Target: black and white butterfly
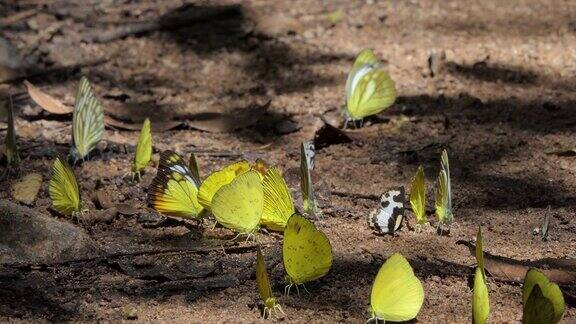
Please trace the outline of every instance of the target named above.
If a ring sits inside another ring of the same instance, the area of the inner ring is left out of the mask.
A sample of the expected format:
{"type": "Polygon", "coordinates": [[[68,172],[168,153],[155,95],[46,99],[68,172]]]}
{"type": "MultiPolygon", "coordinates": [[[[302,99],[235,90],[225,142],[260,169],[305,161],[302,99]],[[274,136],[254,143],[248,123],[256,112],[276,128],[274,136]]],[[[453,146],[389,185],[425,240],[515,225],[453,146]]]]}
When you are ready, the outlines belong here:
{"type": "Polygon", "coordinates": [[[381,233],[385,233],[392,234],[401,228],[403,219],[404,217],[405,191],[403,187],[397,187],[399,188],[394,188],[381,195],[379,208],[371,213],[368,218],[369,226],[381,233]]]}

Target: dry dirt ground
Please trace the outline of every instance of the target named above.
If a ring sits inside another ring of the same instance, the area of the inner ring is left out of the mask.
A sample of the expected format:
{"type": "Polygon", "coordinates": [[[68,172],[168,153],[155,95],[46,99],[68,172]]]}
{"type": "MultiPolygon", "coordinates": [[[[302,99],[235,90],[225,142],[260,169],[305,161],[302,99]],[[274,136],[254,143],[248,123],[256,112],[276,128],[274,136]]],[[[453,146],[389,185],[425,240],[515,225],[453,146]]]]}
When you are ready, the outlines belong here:
{"type": "MultiPolygon", "coordinates": [[[[479,225],[483,227],[485,251],[512,259],[576,258],[576,158],[550,152],[575,148],[576,115],[576,2],[572,1],[278,1],[62,1],[23,0],[0,2],[0,12],[5,18],[30,9],[28,15],[2,27],[2,33],[24,57],[29,81],[68,104],[73,104],[74,90],[81,75],[89,76],[108,116],[135,125],[150,115],[153,124],[173,120],[185,122],[174,129],[154,134],[155,160],[161,150],[172,149],[184,154],[196,151],[203,175],[239,158],[261,158],[286,170],[299,166],[299,143],[314,137],[322,116],[338,122],[346,75],[357,52],[372,46],[397,84],[399,98],[392,108],[348,132],[353,142],[329,145],[317,151],[316,172],[334,192],[324,205],[324,217],[316,223],[331,240],[335,259],[330,274],[308,286],[311,295],[278,297],[286,315],[278,321],[365,322],[372,280],[385,258],[396,251],[406,256],[423,282],[426,296],[418,323],[467,323],[471,317],[471,279],[475,260],[460,240],[472,240],[479,225]],[[430,231],[416,232],[406,226],[395,236],[378,236],[367,226],[366,217],[378,203],[361,195],[376,195],[393,186],[408,186],[418,165],[425,166],[429,209],[433,208],[433,189],[443,147],[450,155],[456,225],[448,237],[430,231]],[[531,234],[540,225],[548,205],[552,209],[550,240],[544,242],[531,234]],[[138,32],[115,38],[128,26],[140,28],[138,32]]],[[[44,216],[72,224],[101,251],[80,261],[27,265],[14,254],[0,269],[0,321],[118,321],[132,319],[147,322],[261,322],[254,270],[255,255],[252,243],[226,243],[232,233],[211,226],[162,218],[149,210],[145,201],[147,187],[156,172],[152,165],[139,185],[121,178],[128,172],[138,132],[109,128],[105,132],[106,147],[75,169],[88,212],[83,223],[51,214],[46,180],[33,209],[44,216]],[[119,213],[95,206],[90,197],[97,189],[109,198],[119,213]]],[[[20,79],[13,79],[0,86],[14,95],[18,118],[16,123],[25,172],[37,171],[48,177],[53,154],[69,152],[71,117],[46,114],[27,97],[20,79]]],[[[521,285],[493,279],[489,280],[492,323],[519,322],[522,310],[521,285]]],[[[259,234],[277,297],[284,287],[280,235],[259,234]]],[[[562,321],[576,323],[573,300],[562,321]]],[[[9,199],[11,178],[2,182],[1,197],[9,199]]]]}

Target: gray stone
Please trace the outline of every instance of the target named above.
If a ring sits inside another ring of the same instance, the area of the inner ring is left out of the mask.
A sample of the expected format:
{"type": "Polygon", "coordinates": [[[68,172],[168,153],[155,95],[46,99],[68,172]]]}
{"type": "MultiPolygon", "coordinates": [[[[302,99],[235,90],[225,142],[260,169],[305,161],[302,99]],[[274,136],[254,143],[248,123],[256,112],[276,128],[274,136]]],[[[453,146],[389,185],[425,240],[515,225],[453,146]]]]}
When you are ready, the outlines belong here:
{"type": "Polygon", "coordinates": [[[72,224],[38,212],[27,207],[16,204],[6,200],[0,200],[0,264],[11,263],[54,263],[77,259],[93,257],[100,255],[102,251],[96,242],[80,228],[72,224]]]}

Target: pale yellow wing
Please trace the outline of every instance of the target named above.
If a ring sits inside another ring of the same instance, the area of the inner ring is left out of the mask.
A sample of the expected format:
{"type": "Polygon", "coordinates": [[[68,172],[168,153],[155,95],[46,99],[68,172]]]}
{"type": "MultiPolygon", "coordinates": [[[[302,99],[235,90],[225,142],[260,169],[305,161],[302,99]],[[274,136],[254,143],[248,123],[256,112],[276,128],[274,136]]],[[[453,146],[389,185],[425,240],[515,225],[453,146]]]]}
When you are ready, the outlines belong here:
{"type": "Polygon", "coordinates": [[[488,320],[490,309],[488,290],[488,288],[486,284],[484,275],[480,267],[477,267],[475,272],[473,294],[472,302],[473,324],[484,324],[488,322],[488,320]]]}
{"type": "Polygon", "coordinates": [[[151,126],[150,121],[147,117],[143,124],[142,128],[137,145],[134,159],[132,168],[132,172],[139,173],[143,171],[148,164],[151,158],[152,152],[152,143],[151,126]]]}
{"type": "Polygon", "coordinates": [[[250,234],[257,230],[263,213],[263,205],[264,197],[262,184],[257,171],[251,170],[236,177],[228,184],[224,185],[217,191],[212,200],[212,212],[217,221],[226,228],[239,232],[241,234],[250,234]]]}
{"type": "Polygon", "coordinates": [[[330,242],[324,233],[317,229],[313,223],[297,213],[289,218],[284,234],[283,247],[283,254],[284,266],[287,273],[288,279],[291,284],[300,284],[320,278],[328,273],[332,265],[333,256],[330,242]]]}
{"type": "Polygon", "coordinates": [[[370,301],[373,314],[376,318],[386,321],[407,321],[416,317],[422,307],[424,299],[424,292],[422,284],[418,278],[414,275],[412,268],[406,259],[400,253],[396,253],[389,257],[379,271],[373,284],[370,301]]]}
{"type": "Polygon", "coordinates": [[[201,205],[208,209],[211,209],[212,200],[217,191],[223,186],[230,183],[235,178],[240,175],[249,171],[251,167],[247,161],[242,160],[227,166],[220,170],[212,173],[204,180],[200,186],[198,194],[198,200],[201,205]]]}
{"type": "Polygon", "coordinates": [[[421,225],[425,224],[427,220],[426,216],[425,203],[425,183],[424,170],[422,166],[419,166],[415,175],[412,181],[410,193],[410,202],[413,212],[417,219],[417,223],[421,225]]]}
{"type": "Polygon", "coordinates": [[[270,230],[279,231],[283,231],[289,218],[295,211],[293,201],[288,187],[279,170],[275,167],[269,167],[266,172],[263,180],[264,200],[264,208],[261,223],[270,230]]]}
{"type": "Polygon", "coordinates": [[[390,107],[395,101],[397,95],[395,85],[389,75],[382,68],[366,65],[359,69],[353,77],[350,86],[350,91],[347,97],[347,102],[346,111],[349,117],[353,119],[361,119],[365,117],[379,113],[390,107]]]}
{"type": "Polygon", "coordinates": [[[49,185],[49,194],[53,204],[54,209],[64,215],[70,215],[76,212],[80,212],[82,207],[80,198],[78,185],[76,179],[72,170],[68,164],[58,156],[53,163],[51,179],[49,185]]]}

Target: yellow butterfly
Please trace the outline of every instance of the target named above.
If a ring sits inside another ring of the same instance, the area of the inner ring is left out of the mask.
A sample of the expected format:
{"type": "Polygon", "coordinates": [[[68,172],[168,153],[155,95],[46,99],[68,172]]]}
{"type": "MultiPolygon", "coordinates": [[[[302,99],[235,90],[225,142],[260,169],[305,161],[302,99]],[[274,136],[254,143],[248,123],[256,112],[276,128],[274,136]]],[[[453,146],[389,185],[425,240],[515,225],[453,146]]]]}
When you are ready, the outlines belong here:
{"type": "Polygon", "coordinates": [[[102,138],[104,130],[104,114],[100,103],[94,96],[91,85],[86,77],[82,77],[78,86],[73,114],[73,132],[72,136],[73,142],[71,153],[75,161],[83,159],[95,148],[102,138]]]}
{"type": "Polygon", "coordinates": [[[422,284],[419,279],[415,276],[411,267],[407,260],[400,253],[396,253],[389,257],[380,269],[375,279],[372,289],[370,302],[372,318],[368,321],[375,320],[392,321],[394,322],[407,321],[415,318],[419,312],[423,304],[424,298],[424,292],[422,284]]]}
{"type": "Polygon", "coordinates": [[[267,168],[263,181],[264,199],[264,207],[261,222],[264,226],[271,230],[283,232],[288,220],[295,210],[292,198],[288,187],[284,179],[276,167],[267,168]]]}
{"type": "Polygon", "coordinates": [[[345,108],[346,122],[350,120],[360,120],[365,117],[376,114],[383,111],[392,105],[396,98],[396,92],[395,85],[391,78],[382,68],[381,64],[376,57],[371,49],[364,49],[357,57],[351,71],[348,75],[346,86],[346,106],[345,108]]]}
{"type": "Polygon", "coordinates": [[[256,277],[259,293],[261,298],[264,303],[264,308],[263,317],[267,318],[272,316],[272,312],[277,310],[284,314],[284,312],[281,307],[277,300],[273,295],[270,283],[268,276],[267,269],[260,247],[257,247],[256,277]]]}
{"type": "Polygon", "coordinates": [[[306,141],[301,143],[301,163],[300,167],[301,175],[301,186],[303,205],[304,214],[311,216],[315,216],[317,211],[314,192],[313,189],[313,183],[311,173],[314,167],[314,158],[315,154],[313,141],[306,141]]]}
{"type": "Polygon", "coordinates": [[[532,268],[527,273],[525,277],[522,294],[524,304],[523,323],[527,324],[546,323],[558,323],[561,319],[566,309],[563,294],[558,285],[550,281],[543,273],[536,269],[532,268]]]}
{"type": "Polygon", "coordinates": [[[7,163],[9,167],[16,166],[20,165],[20,159],[17,146],[15,132],[15,128],[14,115],[12,103],[11,98],[10,100],[6,100],[0,103],[2,110],[7,112],[7,118],[8,126],[5,141],[5,151],[4,153],[7,159],[7,163]]]}
{"type": "Polygon", "coordinates": [[[27,205],[32,205],[40,189],[42,182],[42,175],[38,173],[30,173],[24,177],[12,186],[12,191],[14,199],[27,205]]]}
{"type": "Polygon", "coordinates": [[[195,178],[181,156],[175,152],[167,150],[161,153],[159,167],[157,174],[151,185],[148,195],[148,200],[155,210],[163,214],[171,216],[187,218],[198,218],[203,210],[197,199],[199,180],[195,178]]]}
{"type": "Polygon", "coordinates": [[[317,229],[313,223],[302,216],[298,214],[293,214],[288,221],[284,232],[283,247],[283,259],[286,272],[286,277],[288,284],[286,287],[286,294],[289,294],[291,286],[295,285],[299,295],[298,286],[310,281],[315,280],[324,276],[328,273],[332,265],[333,258],[331,245],[329,240],[323,232],[317,229]]]}
{"type": "Polygon", "coordinates": [[[139,178],[141,173],[145,168],[148,164],[151,158],[152,152],[152,143],[151,128],[150,119],[146,118],[143,124],[136,149],[136,151],[132,167],[132,173],[139,178]]]}
{"type": "Polygon", "coordinates": [[[419,166],[411,184],[410,197],[410,203],[418,225],[423,225],[427,222],[425,206],[425,183],[424,170],[422,166],[419,166]]]}
{"type": "Polygon", "coordinates": [[[442,229],[446,228],[449,231],[454,219],[452,208],[451,191],[450,173],[448,155],[446,150],[443,150],[441,158],[441,170],[438,176],[437,185],[435,205],[435,213],[438,219],[438,226],[442,229]]]}
{"type": "Polygon", "coordinates": [[[484,264],[482,244],[482,236],[480,226],[477,233],[476,248],[477,267],[475,271],[472,303],[473,323],[478,324],[483,324],[488,322],[488,320],[490,309],[489,296],[485,271],[484,268],[484,264]]]}
{"type": "Polygon", "coordinates": [[[216,171],[211,174],[204,180],[199,188],[198,196],[198,200],[201,205],[208,209],[211,209],[212,200],[217,191],[223,186],[230,183],[237,176],[247,172],[251,169],[250,165],[246,160],[242,160],[229,165],[218,171],[216,171]]]}
{"type": "Polygon", "coordinates": [[[264,195],[262,183],[259,175],[257,171],[251,170],[235,177],[231,182],[222,186],[213,197],[211,206],[211,210],[218,223],[241,234],[245,234],[250,237],[259,227],[260,221],[263,213],[264,195]]]}
{"type": "Polygon", "coordinates": [[[82,212],[82,206],[80,198],[79,188],[74,174],[72,170],[65,160],[57,157],[54,162],[52,168],[52,174],[49,186],[49,193],[54,209],[60,213],[67,216],[82,212]]]}

